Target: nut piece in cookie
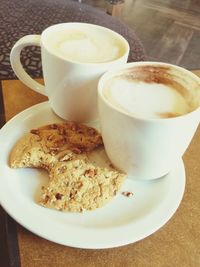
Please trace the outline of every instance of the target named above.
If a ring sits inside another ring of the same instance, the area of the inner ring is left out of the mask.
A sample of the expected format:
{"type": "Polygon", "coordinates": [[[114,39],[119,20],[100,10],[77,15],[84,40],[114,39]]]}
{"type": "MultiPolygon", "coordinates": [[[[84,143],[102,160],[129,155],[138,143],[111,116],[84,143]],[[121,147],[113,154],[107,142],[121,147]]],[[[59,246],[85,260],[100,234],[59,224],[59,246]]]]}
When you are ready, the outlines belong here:
{"type": "Polygon", "coordinates": [[[113,198],[119,190],[125,178],[125,175],[115,170],[108,170],[107,168],[103,168],[97,167],[89,162],[85,159],[81,159],[77,158],[77,159],[64,163],[60,162],[50,171],[50,180],[48,185],[43,188],[43,192],[40,204],[46,207],[64,211],[81,212],[85,210],[93,210],[99,208],[103,206],[113,198]]]}

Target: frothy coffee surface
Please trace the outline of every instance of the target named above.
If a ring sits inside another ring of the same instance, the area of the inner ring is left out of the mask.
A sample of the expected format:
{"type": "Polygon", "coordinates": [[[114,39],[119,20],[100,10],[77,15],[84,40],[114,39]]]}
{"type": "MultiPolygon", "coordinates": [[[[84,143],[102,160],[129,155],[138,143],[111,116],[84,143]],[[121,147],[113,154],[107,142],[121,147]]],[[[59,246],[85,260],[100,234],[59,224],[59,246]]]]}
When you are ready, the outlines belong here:
{"type": "Polygon", "coordinates": [[[94,28],[89,26],[85,26],[84,28],[78,29],[74,27],[66,28],[49,33],[45,41],[46,45],[51,52],[63,58],[74,62],[87,63],[99,63],[108,62],[116,59],[120,57],[124,54],[125,50],[124,45],[120,39],[111,32],[108,32],[100,28],[94,28]]]}
{"type": "Polygon", "coordinates": [[[105,98],[114,106],[122,111],[126,112],[130,115],[134,115],[138,117],[145,118],[168,118],[180,116],[188,113],[195,109],[194,105],[192,105],[191,97],[188,95],[188,91],[180,84],[175,81],[169,77],[169,74],[163,75],[162,70],[159,74],[156,72],[152,72],[148,70],[144,72],[140,70],[134,72],[134,69],[133,72],[124,73],[116,76],[106,82],[103,93],[105,98]]]}

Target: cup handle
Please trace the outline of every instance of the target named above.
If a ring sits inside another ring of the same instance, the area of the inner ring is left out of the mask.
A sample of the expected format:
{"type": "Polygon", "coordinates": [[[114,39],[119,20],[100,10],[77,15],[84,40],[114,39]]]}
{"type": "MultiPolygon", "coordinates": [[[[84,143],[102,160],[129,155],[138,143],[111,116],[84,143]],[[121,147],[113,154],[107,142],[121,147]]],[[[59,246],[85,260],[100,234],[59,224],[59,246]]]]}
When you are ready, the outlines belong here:
{"type": "Polygon", "coordinates": [[[23,48],[27,46],[33,45],[40,46],[40,42],[41,36],[39,35],[27,35],[18,40],[13,47],[10,54],[10,60],[12,68],[14,71],[16,75],[22,82],[33,90],[43,95],[46,95],[45,88],[45,86],[44,86],[32,79],[30,75],[27,74],[22,65],[20,59],[20,55],[23,48]]]}

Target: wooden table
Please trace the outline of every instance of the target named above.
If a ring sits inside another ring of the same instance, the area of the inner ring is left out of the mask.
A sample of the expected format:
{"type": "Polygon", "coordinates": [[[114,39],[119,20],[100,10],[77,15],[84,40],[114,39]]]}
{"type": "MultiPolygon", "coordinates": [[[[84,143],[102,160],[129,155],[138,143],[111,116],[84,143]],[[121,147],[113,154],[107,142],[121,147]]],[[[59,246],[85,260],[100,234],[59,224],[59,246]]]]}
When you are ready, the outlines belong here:
{"type": "MultiPolygon", "coordinates": [[[[0,266],[4,267],[11,266],[16,267],[20,266],[25,267],[80,267],[104,267],[130,266],[139,267],[195,267],[200,266],[200,166],[199,158],[200,146],[200,129],[198,129],[192,142],[184,156],[184,160],[187,178],[185,193],[179,208],[173,217],[160,230],[141,241],[132,244],[117,248],[94,250],[78,249],[64,246],[50,242],[33,234],[19,225],[12,219],[0,207],[0,254],[2,254],[0,260],[0,266]]],[[[21,111],[30,106],[46,100],[46,98],[28,89],[19,80],[2,81],[2,99],[4,103],[4,111],[1,105],[1,124],[5,115],[6,121],[21,111]]],[[[200,71],[196,71],[196,74],[200,75],[200,71]]]]}

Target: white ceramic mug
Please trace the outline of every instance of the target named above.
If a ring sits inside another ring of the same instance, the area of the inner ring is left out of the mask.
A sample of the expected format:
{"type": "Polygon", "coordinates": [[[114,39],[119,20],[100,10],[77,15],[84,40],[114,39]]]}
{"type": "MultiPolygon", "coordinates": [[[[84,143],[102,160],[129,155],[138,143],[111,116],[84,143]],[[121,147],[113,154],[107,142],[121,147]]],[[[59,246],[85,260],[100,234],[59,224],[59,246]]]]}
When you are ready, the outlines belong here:
{"type": "Polygon", "coordinates": [[[127,62],[129,51],[129,44],[121,35],[109,29],[96,25],[84,23],[62,23],[50,27],[43,31],[41,35],[27,35],[18,40],[12,49],[10,57],[12,67],[15,73],[20,80],[29,87],[39,93],[48,96],[50,104],[55,113],[64,119],[82,122],[90,121],[97,118],[97,85],[99,77],[106,71],[113,67],[127,62]],[[45,86],[41,85],[30,77],[25,71],[20,61],[20,54],[23,48],[32,45],[41,46],[42,67],[43,71],[45,86]]]}
{"type": "Polygon", "coordinates": [[[138,62],[134,63],[128,63],[123,66],[107,72],[101,78],[98,85],[98,96],[99,112],[103,141],[109,158],[114,165],[126,173],[131,174],[134,179],[144,179],[146,180],[161,177],[168,173],[183,155],[191,141],[200,121],[200,79],[191,72],[180,67],[165,63],[151,62],[138,62]]]}

